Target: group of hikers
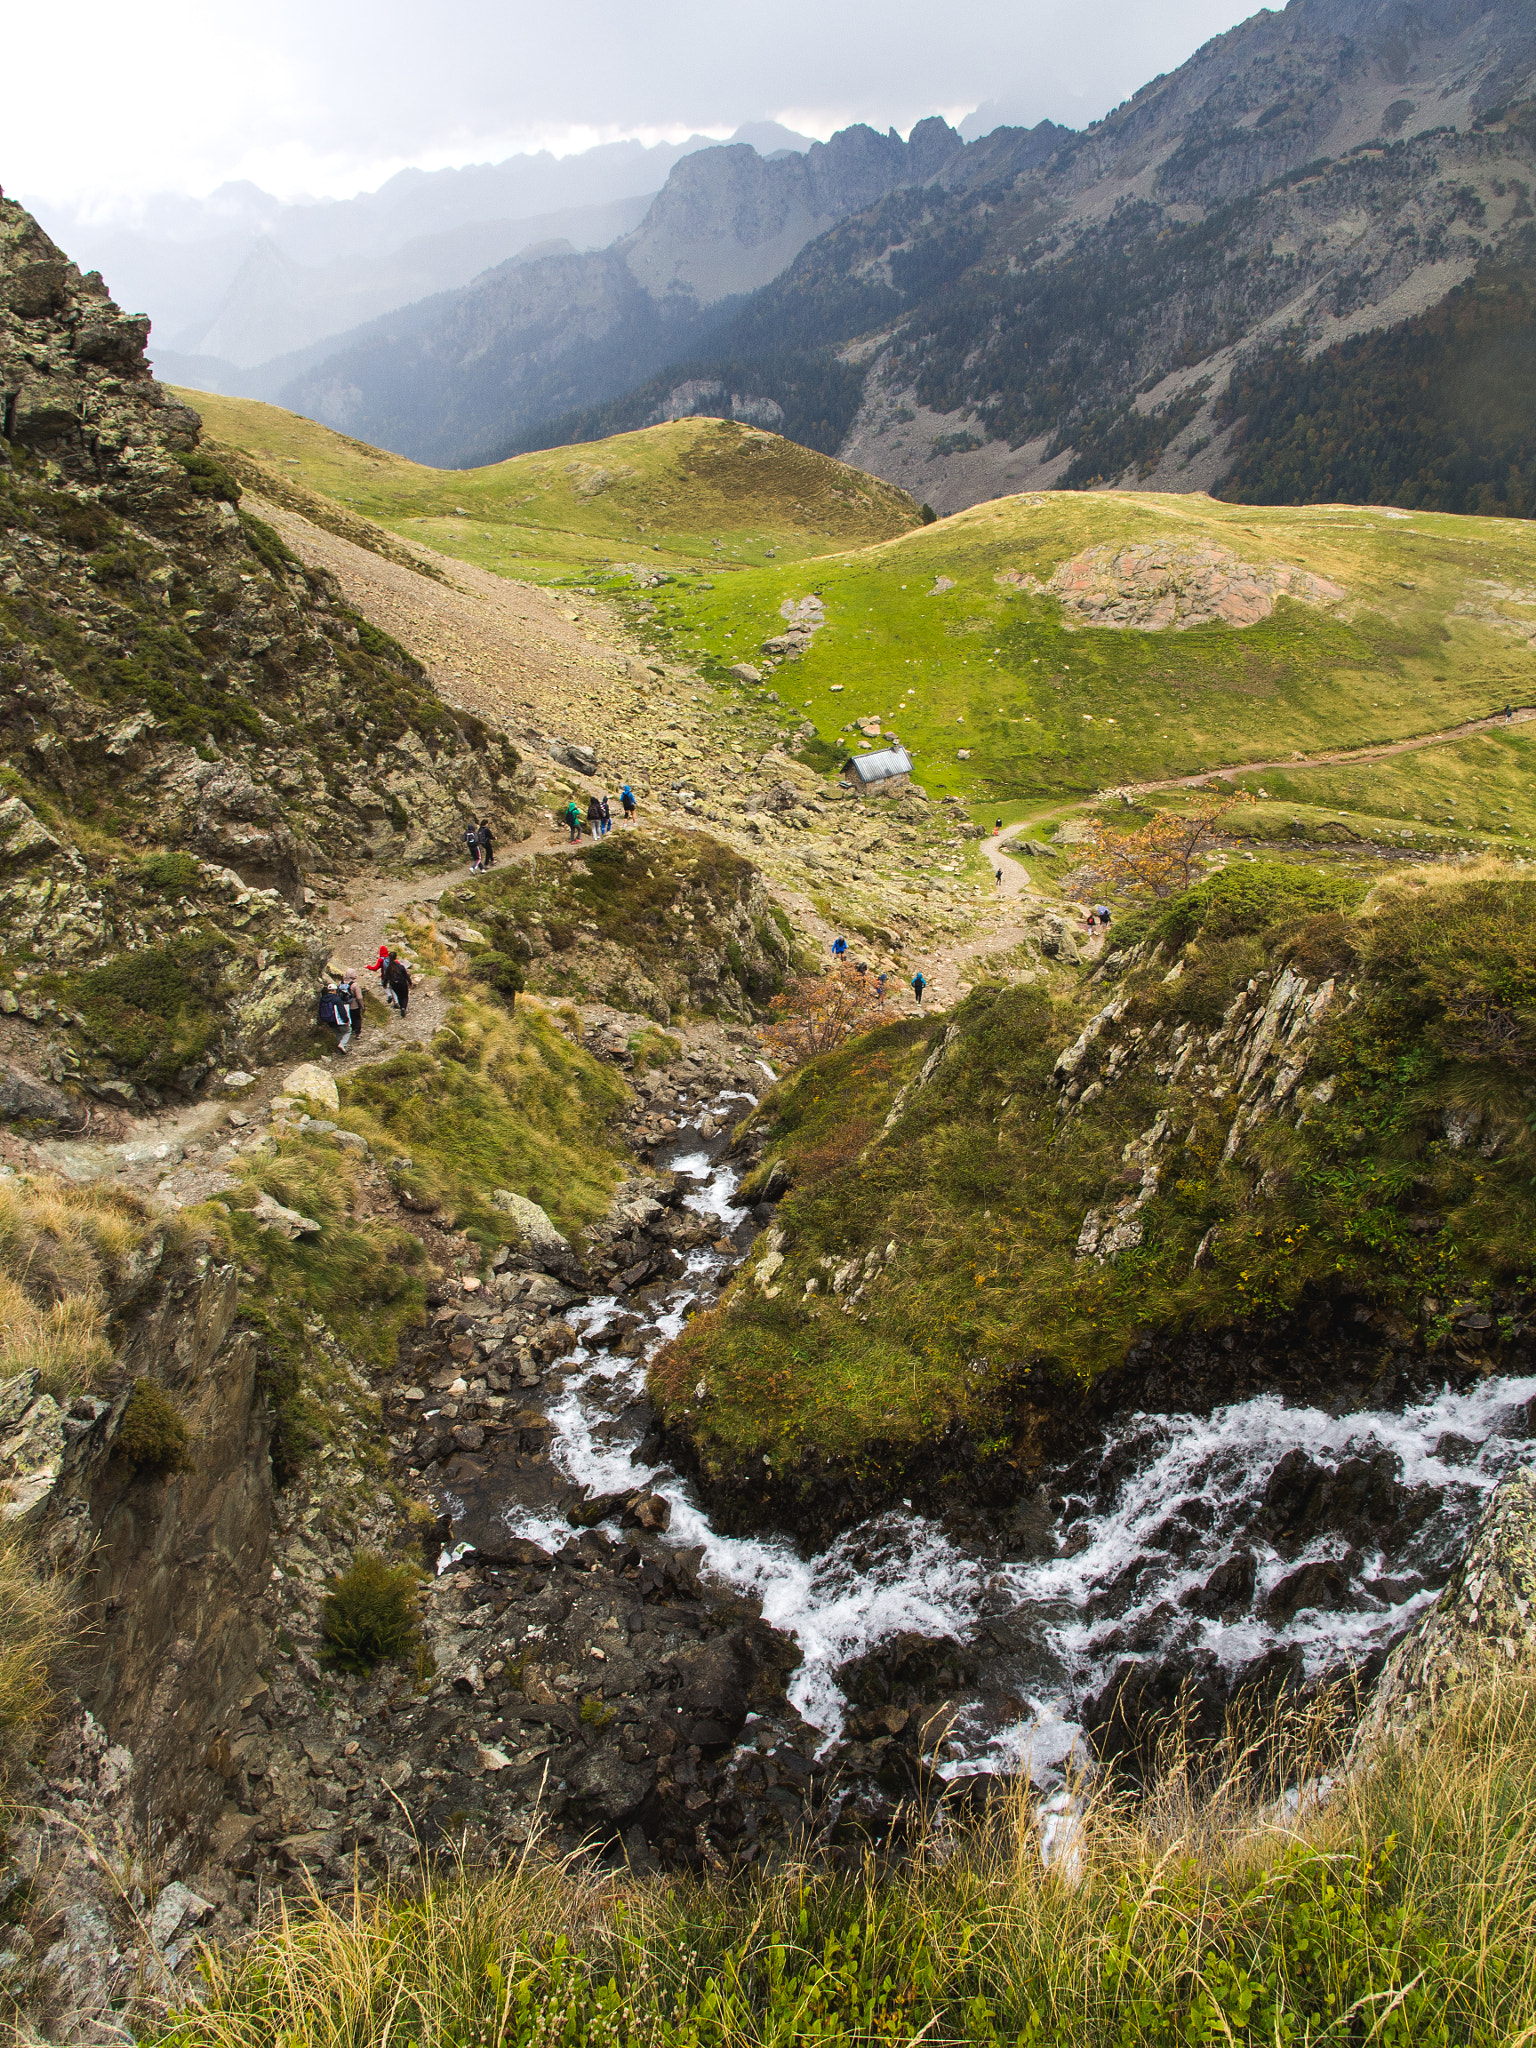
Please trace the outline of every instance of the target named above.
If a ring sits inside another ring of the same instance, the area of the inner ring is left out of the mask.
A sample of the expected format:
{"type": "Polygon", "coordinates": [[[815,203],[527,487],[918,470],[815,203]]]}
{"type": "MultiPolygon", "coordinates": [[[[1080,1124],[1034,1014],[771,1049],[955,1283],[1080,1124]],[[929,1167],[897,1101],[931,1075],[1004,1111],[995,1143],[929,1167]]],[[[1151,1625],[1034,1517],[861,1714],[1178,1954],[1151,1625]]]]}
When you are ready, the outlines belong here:
{"type": "MultiPolygon", "coordinates": [[[[846,939],[840,935],[832,941],[831,950],[834,960],[840,965],[847,964],[848,949],[846,939]]],[[[909,984],[919,1005],[921,1005],[927,985],[926,977],[919,970],[913,975],[909,984]]],[[[875,986],[878,997],[884,998],[889,974],[883,970],[875,976],[875,986]]],[[[856,972],[862,976],[868,973],[867,963],[862,960],[855,960],[853,964],[856,972]]]]}
{"type": "MultiPolygon", "coordinates": [[[[612,828],[613,821],[610,800],[607,795],[594,792],[589,799],[586,811],[586,827],[594,839],[604,837],[612,828]]],[[[567,827],[571,844],[582,837],[582,813],[576,800],[571,798],[561,815],[567,827]]],[[[632,821],[636,813],[636,801],[631,787],[626,782],[619,795],[625,821],[632,821]]]]}
{"type": "MultiPolygon", "coordinates": [[[[344,970],[329,976],[321,993],[317,1011],[317,1026],[337,1032],[337,1052],[344,1055],[363,1029],[364,1009],[362,989],[356,971],[344,970]]],[[[366,972],[378,974],[386,1004],[403,1019],[407,1014],[412,981],[407,965],[396,952],[381,943],[376,961],[367,964],[366,972]]]]}
{"type": "Polygon", "coordinates": [[[493,862],[494,846],[488,820],[482,818],[477,825],[472,819],[464,833],[464,843],[470,856],[472,872],[484,872],[493,862]]]}

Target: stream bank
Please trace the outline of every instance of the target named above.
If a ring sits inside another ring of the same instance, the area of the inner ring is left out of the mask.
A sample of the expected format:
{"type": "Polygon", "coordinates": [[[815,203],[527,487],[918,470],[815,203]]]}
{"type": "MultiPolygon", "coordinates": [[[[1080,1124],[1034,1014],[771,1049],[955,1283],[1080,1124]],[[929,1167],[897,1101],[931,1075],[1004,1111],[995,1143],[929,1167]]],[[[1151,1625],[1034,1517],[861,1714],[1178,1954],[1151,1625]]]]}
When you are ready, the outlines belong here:
{"type": "MultiPolygon", "coordinates": [[[[588,1757],[611,1737],[629,1776],[577,1759],[546,1787],[546,1810],[567,1829],[592,1828],[670,1858],[730,1861],[807,1827],[825,1844],[884,1839],[919,1784],[1024,1773],[1049,1793],[1074,1757],[1136,1759],[1182,1696],[1196,1735],[1216,1735],[1230,1703],[1345,1678],[1368,1687],[1391,1647],[1435,1601],[1499,1480],[1527,1456],[1536,1415],[1536,1371],[1460,1371],[1344,1322],[1334,1352],[1316,1331],[1305,1367],[1289,1330],[1244,1349],[1217,1339],[1186,1364],[1151,1346],[1092,1401],[1058,1413],[1027,1470],[956,1506],[937,1487],[864,1512],[845,1502],[839,1527],[790,1535],[717,1509],[659,1432],[645,1386],[647,1360],[724,1286],[767,1212],[740,1208],[727,1128],[750,1098],[703,1075],[686,1098],[650,1191],[673,1271],[564,1304],[570,1345],[517,1416],[517,1444],[451,1454],[426,1473],[445,1512],[445,1555],[484,1611],[482,1575],[509,1563],[627,1586],[602,1639],[556,1632],[497,1588],[491,1660],[520,1676],[523,1699],[597,1698],[581,1726],[588,1757]],[[684,1788],[657,1751],[656,1703],[694,1683],[674,1638],[637,1613],[632,1590],[680,1571],[697,1617],[733,1670],[687,1745],[694,1782],[684,1788]],[[690,1844],[663,1818],[678,1794],[698,1817],[690,1844]]],[[[462,1658],[480,1644],[467,1631],[444,1649],[462,1658]]]]}

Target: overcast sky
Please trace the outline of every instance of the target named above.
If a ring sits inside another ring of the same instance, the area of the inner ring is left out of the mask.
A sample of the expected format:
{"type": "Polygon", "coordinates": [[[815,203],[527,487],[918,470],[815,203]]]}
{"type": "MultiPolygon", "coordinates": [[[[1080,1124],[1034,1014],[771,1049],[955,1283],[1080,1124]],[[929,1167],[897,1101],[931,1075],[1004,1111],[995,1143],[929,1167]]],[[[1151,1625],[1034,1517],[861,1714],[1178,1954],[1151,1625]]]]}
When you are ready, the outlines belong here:
{"type": "Polygon", "coordinates": [[[1083,124],[1254,10],[1236,0],[845,0],[779,0],[775,7],[689,0],[276,0],[239,8],[224,0],[74,0],[74,5],[19,8],[9,18],[0,183],[12,193],[111,205],[154,191],[206,192],[225,180],[247,178],[284,197],[370,190],[397,169],[493,161],[527,148],[571,149],[628,136],[677,139],[693,131],[724,135],[745,121],[771,117],[821,137],[857,119],[902,129],[932,111],[957,119],[980,103],[996,104],[1001,117],[1083,124]],[[59,89],[29,90],[26,80],[56,81],[59,89]]]}

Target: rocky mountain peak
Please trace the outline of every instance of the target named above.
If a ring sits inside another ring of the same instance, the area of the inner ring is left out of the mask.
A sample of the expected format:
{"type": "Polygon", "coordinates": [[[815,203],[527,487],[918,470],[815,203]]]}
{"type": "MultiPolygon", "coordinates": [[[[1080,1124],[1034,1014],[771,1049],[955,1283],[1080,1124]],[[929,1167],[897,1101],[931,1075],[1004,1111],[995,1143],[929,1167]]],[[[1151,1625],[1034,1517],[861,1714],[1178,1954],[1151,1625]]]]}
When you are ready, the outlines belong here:
{"type": "Polygon", "coordinates": [[[70,481],[137,502],[185,489],[184,474],[173,458],[196,448],[200,422],[155,381],[144,355],[150,321],[117,308],[98,272],[81,273],[22,206],[0,195],[0,429],[7,440],[56,464],[70,481]]]}

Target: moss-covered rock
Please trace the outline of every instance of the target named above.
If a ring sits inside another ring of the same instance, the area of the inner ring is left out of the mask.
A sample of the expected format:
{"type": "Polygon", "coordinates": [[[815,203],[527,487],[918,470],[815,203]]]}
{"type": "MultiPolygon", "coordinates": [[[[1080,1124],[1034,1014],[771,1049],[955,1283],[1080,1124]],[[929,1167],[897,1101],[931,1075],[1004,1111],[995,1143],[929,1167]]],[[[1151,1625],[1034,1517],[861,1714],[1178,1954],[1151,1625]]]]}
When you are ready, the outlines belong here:
{"type": "Polygon", "coordinates": [[[666,1023],[684,1012],[745,1017],[761,1011],[781,987],[793,952],[760,872],[747,859],[703,833],[658,829],[612,834],[571,857],[546,857],[459,887],[443,898],[444,909],[485,933],[488,943],[471,955],[471,973],[500,987],[501,962],[517,963],[526,986],[544,994],[605,1001],[666,1023]]]}

